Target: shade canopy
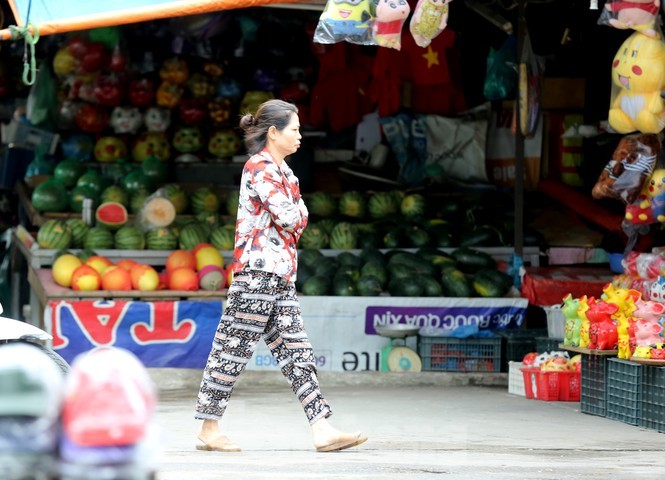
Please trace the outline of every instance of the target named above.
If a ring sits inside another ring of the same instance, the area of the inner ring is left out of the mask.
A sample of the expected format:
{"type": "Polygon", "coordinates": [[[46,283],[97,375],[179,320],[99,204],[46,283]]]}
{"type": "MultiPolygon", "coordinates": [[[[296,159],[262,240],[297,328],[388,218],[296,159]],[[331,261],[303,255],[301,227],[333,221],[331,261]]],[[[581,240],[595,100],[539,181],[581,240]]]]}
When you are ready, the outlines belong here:
{"type": "MultiPolygon", "coordinates": [[[[218,11],[278,4],[307,7],[322,7],[326,2],[319,0],[303,2],[296,0],[108,0],[104,1],[78,0],[63,0],[56,2],[45,0],[8,0],[17,27],[25,27],[28,23],[36,27],[40,35],[45,35],[142,22],[160,19],[207,13],[218,11]]],[[[8,40],[15,38],[16,32],[11,29],[0,30],[0,40],[8,40]]]]}

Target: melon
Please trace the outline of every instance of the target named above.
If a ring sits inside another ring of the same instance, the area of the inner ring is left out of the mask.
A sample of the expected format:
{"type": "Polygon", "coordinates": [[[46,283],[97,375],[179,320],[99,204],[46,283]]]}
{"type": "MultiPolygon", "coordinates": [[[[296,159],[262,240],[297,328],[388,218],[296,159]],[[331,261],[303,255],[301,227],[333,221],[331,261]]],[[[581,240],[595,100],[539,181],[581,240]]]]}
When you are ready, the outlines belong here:
{"type": "Polygon", "coordinates": [[[100,195],[103,190],[111,184],[111,180],[95,170],[89,170],[78,178],[75,186],[88,186],[94,191],[96,195],[100,195]]]}
{"type": "Polygon", "coordinates": [[[115,231],[114,240],[115,248],[122,250],[143,250],[145,247],[145,239],[143,233],[136,226],[126,225],[115,231]]]}
{"type": "Polygon", "coordinates": [[[203,212],[209,212],[213,213],[219,211],[220,200],[218,196],[210,189],[206,187],[201,187],[196,190],[192,196],[191,203],[192,211],[197,214],[203,212]]]}
{"type": "Polygon", "coordinates": [[[36,186],[31,196],[31,201],[34,208],[41,212],[61,212],[66,211],[69,205],[69,197],[66,189],[63,183],[55,179],[50,179],[36,186]]]}
{"type": "Polygon", "coordinates": [[[406,217],[411,219],[416,218],[422,217],[425,215],[426,205],[426,200],[424,196],[420,194],[416,193],[405,195],[400,204],[400,210],[402,214],[406,217]]]}
{"type": "Polygon", "coordinates": [[[185,212],[189,206],[189,200],[187,195],[178,184],[169,184],[164,186],[162,190],[164,194],[173,204],[177,213],[180,214],[185,212]]]}
{"type": "Polygon", "coordinates": [[[234,250],[235,246],[235,227],[233,226],[228,225],[224,226],[216,227],[212,232],[210,236],[210,242],[213,246],[219,250],[225,251],[234,250]]]}
{"type": "Polygon", "coordinates": [[[362,218],[365,216],[366,208],[366,203],[365,196],[361,193],[357,191],[351,191],[343,193],[339,200],[339,213],[345,216],[355,218],[362,218]]]}
{"type": "Polygon", "coordinates": [[[376,192],[369,198],[367,206],[370,216],[374,218],[387,218],[397,213],[400,210],[401,200],[400,198],[399,202],[396,194],[389,192],[376,192]]]}
{"type": "Polygon", "coordinates": [[[81,161],[71,158],[60,161],[56,166],[53,173],[54,178],[62,183],[66,187],[73,187],[76,183],[79,177],[86,172],[86,166],[81,161]]]}
{"type": "Polygon", "coordinates": [[[112,185],[108,187],[101,193],[100,198],[101,203],[110,202],[114,202],[119,203],[126,207],[130,206],[129,205],[129,196],[128,192],[121,187],[117,185],[112,185]]]}
{"type": "Polygon", "coordinates": [[[239,201],[239,192],[230,192],[226,199],[226,208],[229,215],[236,217],[238,209],[239,201]]]}
{"type": "Polygon", "coordinates": [[[72,248],[82,248],[84,243],[85,237],[90,227],[86,222],[79,218],[72,218],[65,221],[70,228],[72,234],[71,243],[72,248]]]}
{"type": "Polygon", "coordinates": [[[327,217],[333,215],[337,209],[337,205],[334,197],[330,193],[320,191],[313,193],[307,201],[309,212],[314,215],[322,217],[327,217]]]}
{"type": "Polygon", "coordinates": [[[149,231],[146,235],[146,245],[149,250],[173,250],[177,248],[178,244],[178,239],[169,228],[160,228],[149,231]]]}
{"type": "Polygon", "coordinates": [[[207,242],[208,236],[206,229],[200,223],[190,223],[182,228],[179,235],[179,248],[186,250],[191,250],[198,244],[207,242]]]}
{"type": "Polygon", "coordinates": [[[83,264],[75,269],[72,275],[71,284],[72,289],[78,291],[90,291],[99,290],[101,286],[101,276],[93,267],[83,264]]]}
{"type": "Polygon", "coordinates": [[[145,159],[141,164],[140,168],[143,173],[152,183],[154,185],[162,184],[166,181],[168,172],[166,162],[163,161],[153,156],[152,156],[145,159]]]}
{"type": "Polygon", "coordinates": [[[145,189],[140,189],[135,191],[130,194],[130,199],[129,208],[131,213],[135,214],[139,213],[142,208],[145,201],[150,196],[150,192],[145,189]]]}
{"type": "Polygon", "coordinates": [[[168,227],[176,219],[176,211],[172,202],[166,198],[156,196],[152,198],[149,198],[145,201],[141,210],[141,220],[145,223],[148,228],[159,228],[168,227]]]}
{"type": "Polygon", "coordinates": [[[122,185],[125,190],[131,193],[141,189],[148,190],[148,191],[153,190],[154,185],[152,180],[141,170],[137,168],[130,172],[123,178],[122,185]]]}
{"type": "Polygon", "coordinates": [[[81,261],[85,263],[90,257],[96,256],[99,254],[98,253],[91,249],[87,248],[84,248],[78,252],[77,257],[82,260],[81,261]]]}
{"type": "Polygon", "coordinates": [[[224,268],[224,263],[223,258],[220,252],[214,246],[210,245],[211,246],[205,246],[194,251],[195,256],[197,264],[197,271],[201,270],[205,267],[209,265],[214,265],[220,268],[224,268]]]}
{"type": "Polygon", "coordinates": [[[52,249],[57,250],[69,248],[71,243],[72,235],[71,229],[64,220],[54,219],[49,219],[39,229],[37,235],[37,242],[40,247],[46,249],[52,249]]]}
{"type": "Polygon", "coordinates": [[[93,250],[96,249],[112,249],[114,244],[113,233],[105,227],[101,226],[96,226],[89,229],[84,240],[84,248],[93,250]]]}
{"type": "Polygon", "coordinates": [[[94,189],[87,185],[82,185],[80,186],[76,186],[72,188],[69,194],[69,207],[72,212],[77,213],[81,213],[82,211],[83,200],[87,198],[92,199],[94,205],[98,204],[99,196],[94,189]]]}
{"type": "Polygon", "coordinates": [[[125,225],[128,220],[128,214],[126,208],[121,203],[115,202],[106,202],[97,207],[95,216],[97,223],[106,227],[112,230],[116,230],[125,225]]]}

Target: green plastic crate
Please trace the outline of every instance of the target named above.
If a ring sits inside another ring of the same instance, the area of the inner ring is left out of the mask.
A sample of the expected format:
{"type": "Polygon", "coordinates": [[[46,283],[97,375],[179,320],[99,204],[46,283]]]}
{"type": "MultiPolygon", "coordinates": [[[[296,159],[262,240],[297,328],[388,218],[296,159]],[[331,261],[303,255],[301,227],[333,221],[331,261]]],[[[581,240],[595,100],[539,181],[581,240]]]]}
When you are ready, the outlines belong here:
{"type": "Polygon", "coordinates": [[[608,361],[607,390],[607,418],[618,420],[631,425],[638,425],[640,414],[640,395],[642,387],[642,380],[643,366],[629,361],[611,357],[608,361]]]}
{"type": "Polygon", "coordinates": [[[539,353],[543,353],[553,351],[558,351],[563,350],[559,346],[559,344],[563,343],[563,339],[550,338],[545,336],[546,337],[536,337],[536,351],[539,353]]]}
{"type": "Polygon", "coordinates": [[[608,362],[611,357],[603,355],[582,354],[581,373],[581,396],[580,411],[583,413],[601,416],[606,416],[607,412],[607,390],[608,362]]]}
{"type": "Polygon", "coordinates": [[[527,330],[517,329],[503,329],[501,330],[494,330],[495,334],[502,338],[501,367],[501,372],[508,372],[508,366],[510,361],[521,362],[526,354],[536,351],[536,338],[547,333],[547,330],[541,329],[531,329],[527,330]]]}
{"type": "Polygon", "coordinates": [[[419,336],[418,341],[418,352],[421,358],[423,371],[479,372],[499,372],[501,365],[501,337],[488,338],[484,337],[476,338],[428,337],[419,336]]]}
{"type": "Polygon", "coordinates": [[[640,415],[639,426],[645,428],[656,430],[661,433],[665,433],[665,368],[645,365],[642,379],[640,415]]]}

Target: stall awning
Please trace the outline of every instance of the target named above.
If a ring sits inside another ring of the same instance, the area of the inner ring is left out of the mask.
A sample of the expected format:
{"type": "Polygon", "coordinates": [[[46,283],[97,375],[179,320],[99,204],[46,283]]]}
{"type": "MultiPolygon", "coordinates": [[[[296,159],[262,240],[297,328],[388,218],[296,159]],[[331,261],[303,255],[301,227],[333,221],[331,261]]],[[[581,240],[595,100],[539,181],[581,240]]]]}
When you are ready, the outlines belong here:
{"type": "MultiPolygon", "coordinates": [[[[25,27],[28,23],[36,27],[40,36],[101,27],[129,24],[153,20],[199,14],[232,9],[282,4],[297,6],[322,6],[326,2],[319,0],[305,2],[296,0],[104,0],[100,1],[90,0],[61,0],[57,2],[46,0],[8,0],[17,27],[25,27]]],[[[0,30],[0,40],[10,40],[17,35],[14,29],[0,30]]]]}

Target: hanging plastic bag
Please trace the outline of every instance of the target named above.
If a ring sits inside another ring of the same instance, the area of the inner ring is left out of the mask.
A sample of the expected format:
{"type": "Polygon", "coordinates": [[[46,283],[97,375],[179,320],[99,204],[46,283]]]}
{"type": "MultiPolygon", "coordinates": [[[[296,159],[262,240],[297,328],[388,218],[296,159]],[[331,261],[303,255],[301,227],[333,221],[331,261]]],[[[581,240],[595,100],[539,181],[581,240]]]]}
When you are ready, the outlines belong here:
{"type": "MultiPolygon", "coordinates": [[[[518,83],[519,93],[518,100],[515,104],[514,109],[516,110],[519,105],[520,131],[525,137],[531,138],[537,129],[540,116],[540,97],[544,66],[543,59],[535,55],[532,48],[528,31],[525,35],[518,73],[519,78],[518,83]]],[[[516,133],[516,121],[517,115],[513,115],[513,121],[512,132],[516,133]]]]}
{"type": "Polygon", "coordinates": [[[644,133],[659,133],[665,126],[665,100],[661,97],[661,93],[665,88],[665,42],[635,32],[625,40],[615,55],[612,65],[612,86],[610,108],[608,118],[609,125],[618,133],[630,133],[636,131],[644,133]]]}
{"type": "Polygon", "coordinates": [[[40,66],[38,70],[36,79],[30,90],[26,104],[26,119],[34,126],[39,126],[47,128],[54,126],[58,110],[58,104],[57,87],[49,66],[45,61],[40,66]]]}
{"type": "Polygon", "coordinates": [[[446,28],[448,20],[449,10],[449,5],[452,0],[419,0],[415,8],[410,23],[410,31],[417,45],[424,48],[446,28]]]}
{"type": "Polygon", "coordinates": [[[606,25],[618,29],[632,29],[654,38],[658,38],[657,22],[660,4],[660,0],[633,0],[629,1],[621,0],[607,0],[597,23],[600,25],[606,25]]]}
{"type": "Polygon", "coordinates": [[[375,5],[372,0],[328,0],[326,6],[319,19],[313,38],[314,43],[329,44],[345,41],[356,44],[365,45],[376,45],[372,30],[372,24],[375,13],[375,5]]]}
{"type": "Polygon", "coordinates": [[[513,93],[517,84],[518,75],[517,70],[516,37],[511,34],[498,51],[491,50],[488,56],[487,63],[487,71],[484,83],[483,94],[489,100],[501,100],[510,97],[513,93]]]}

